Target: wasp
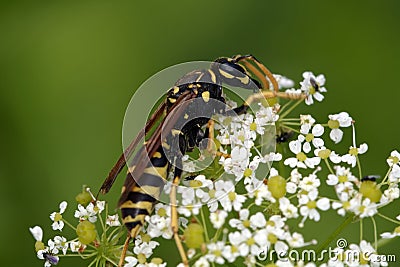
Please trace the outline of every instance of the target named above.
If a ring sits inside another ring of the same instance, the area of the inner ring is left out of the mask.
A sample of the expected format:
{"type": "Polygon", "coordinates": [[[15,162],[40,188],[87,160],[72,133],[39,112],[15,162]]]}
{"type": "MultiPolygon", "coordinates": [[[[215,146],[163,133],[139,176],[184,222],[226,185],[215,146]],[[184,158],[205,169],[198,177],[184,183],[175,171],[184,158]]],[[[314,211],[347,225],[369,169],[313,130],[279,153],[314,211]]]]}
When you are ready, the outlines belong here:
{"type": "Polygon", "coordinates": [[[171,226],[176,244],[184,265],[188,266],[188,260],[178,232],[178,222],[176,196],[176,187],[180,182],[182,174],[182,159],[177,155],[184,155],[200,145],[201,141],[207,137],[213,138],[213,124],[211,118],[214,114],[244,114],[248,109],[250,104],[258,99],[278,97],[289,98],[294,97],[279,91],[278,83],[270,71],[252,55],[238,55],[230,58],[226,57],[217,58],[208,69],[196,70],[188,73],[178,80],[165,94],[165,99],[154,112],[138,135],[129,145],[111,170],[100,189],[101,193],[105,194],[109,191],[118,175],[124,167],[128,165],[128,170],[118,205],[121,210],[123,222],[129,232],[119,262],[119,266],[123,265],[126,252],[130,239],[136,237],[145,223],[145,217],[151,214],[171,171],[173,174],[172,182],[173,186],[170,191],[171,211],[171,226]],[[224,110],[220,105],[215,105],[215,101],[224,104],[223,85],[248,89],[255,91],[242,105],[229,111],[224,110]],[[131,157],[140,142],[150,131],[151,133],[144,145],[135,153],[131,164],[126,163],[126,159],[131,157]],[[201,109],[201,116],[194,115],[201,109]],[[206,131],[202,130],[206,125],[206,131]],[[167,133],[166,137],[161,133],[167,133]]]}

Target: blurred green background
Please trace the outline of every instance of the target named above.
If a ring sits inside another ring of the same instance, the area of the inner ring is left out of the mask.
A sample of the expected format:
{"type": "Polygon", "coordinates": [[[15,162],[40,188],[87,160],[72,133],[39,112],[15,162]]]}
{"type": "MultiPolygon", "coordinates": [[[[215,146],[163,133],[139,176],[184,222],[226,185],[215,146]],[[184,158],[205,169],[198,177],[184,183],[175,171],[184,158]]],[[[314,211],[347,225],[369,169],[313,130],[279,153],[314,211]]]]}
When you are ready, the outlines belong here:
{"type": "MultiPolygon", "coordinates": [[[[0,253],[2,266],[43,266],[34,253],[34,241],[27,227],[39,224],[44,228],[46,241],[50,236],[50,213],[57,210],[60,200],[70,201],[72,210],[74,196],[80,191],[82,184],[88,184],[96,191],[121,152],[121,128],[125,109],[135,89],[150,76],[170,65],[193,60],[212,60],[217,57],[251,53],[255,55],[274,72],[283,74],[299,82],[303,71],[308,70],[326,74],[328,91],[324,103],[313,106],[311,111],[325,121],[327,114],[347,110],[357,122],[357,141],[369,143],[369,153],[362,158],[364,173],[385,175],[386,167],[385,159],[392,149],[399,149],[398,103],[400,95],[398,87],[400,48],[400,2],[395,1],[152,1],[97,1],[1,1],[0,6],[0,89],[1,143],[0,176],[1,234],[0,253]]],[[[328,218],[315,226],[311,237],[320,230],[328,235],[336,222],[328,218]]],[[[399,240],[382,248],[381,253],[395,253],[400,261],[399,240]]],[[[111,205],[115,205],[119,192],[120,181],[110,195],[111,205]]],[[[378,221],[378,229],[391,230],[395,225],[378,221]]],[[[82,266],[69,259],[63,259],[60,266],[82,266]]],[[[384,212],[393,217],[399,214],[398,206],[384,212]]],[[[373,229],[369,221],[364,229],[373,229]]]]}

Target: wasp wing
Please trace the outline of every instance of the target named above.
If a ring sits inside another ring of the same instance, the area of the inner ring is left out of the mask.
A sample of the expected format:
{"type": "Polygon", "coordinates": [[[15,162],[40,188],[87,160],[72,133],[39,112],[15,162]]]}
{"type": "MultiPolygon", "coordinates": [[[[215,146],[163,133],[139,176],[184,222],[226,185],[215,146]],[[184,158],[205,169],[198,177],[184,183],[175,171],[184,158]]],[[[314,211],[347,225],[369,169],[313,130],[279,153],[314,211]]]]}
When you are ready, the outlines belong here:
{"type": "Polygon", "coordinates": [[[197,95],[189,91],[186,91],[178,98],[174,104],[167,112],[171,112],[177,108],[178,112],[167,120],[164,118],[158,126],[152,135],[134,157],[130,166],[134,166],[134,168],[130,168],[125,181],[124,185],[124,189],[119,201],[119,206],[124,202],[125,202],[132,188],[139,182],[141,177],[144,170],[148,165],[151,157],[157,150],[162,144],[162,132],[166,133],[170,133],[179,118],[179,116],[185,108],[189,103],[188,100],[195,98],[197,95]]]}
{"type": "Polygon", "coordinates": [[[156,122],[160,119],[164,112],[166,107],[165,100],[157,109],[152,115],[150,119],[147,122],[145,126],[132,141],[128,147],[125,150],[111,170],[102,185],[99,191],[103,194],[106,194],[110,190],[118,175],[125,166],[126,164],[126,159],[130,158],[135,150],[141,139],[144,138],[146,133],[150,131],[156,122]]]}

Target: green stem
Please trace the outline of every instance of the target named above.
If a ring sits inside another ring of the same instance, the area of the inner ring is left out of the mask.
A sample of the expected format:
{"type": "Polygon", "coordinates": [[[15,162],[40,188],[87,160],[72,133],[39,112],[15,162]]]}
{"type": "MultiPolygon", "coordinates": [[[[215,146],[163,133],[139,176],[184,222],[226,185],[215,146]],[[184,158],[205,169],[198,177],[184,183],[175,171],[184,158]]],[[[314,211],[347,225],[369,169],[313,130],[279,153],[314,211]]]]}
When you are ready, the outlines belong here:
{"type": "Polygon", "coordinates": [[[208,243],[210,239],[209,238],[207,227],[205,218],[203,210],[203,208],[200,208],[200,213],[202,221],[202,222],[204,229],[206,239],[207,243],[208,243]]]}
{"type": "Polygon", "coordinates": [[[378,248],[377,237],[377,229],[376,222],[374,218],[375,217],[370,217],[372,221],[374,230],[374,246],[376,253],[378,248]]]}
{"type": "Polygon", "coordinates": [[[391,218],[380,213],[377,213],[377,215],[387,220],[396,224],[400,224],[400,221],[397,221],[391,218]]]}
{"type": "Polygon", "coordinates": [[[300,118],[283,118],[279,121],[300,121],[300,118]]]}
{"type": "Polygon", "coordinates": [[[392,170],[393,166],[391,166],[388,170],[385,176],[381,182],[380,185],[384,184],[388,178],[389,175],[392,170]]]}
{"type": "Polygon", "coordinates": [[[286,116],[296,107],[305,100],[302,99],[300,100],[299,100],[286,110],[285,112],[280,115],[280,117],[284,118],[286,116]]]}
{"type": "Polygon", "coordinates": [[[359,175],[360,180],[363,176],[362,175],[361,165],[358,155],[356,157],[357,163],[359,174],[359,175]]]}
{"type": "Polygon", "coordinates": [[[330,243],[338,236],[349,223],[353,220],[354,216],[353,214],[349,215],[348,215],[346,219],[342,222],[328,238],[318,247],[317,252],[316,254],[319,255],[323,250],[327,248],[330,243]]]}
{"type": "Polygon", "coordinates": [[[288,122],[284,121],[286,122],[282,123],[285,127],[287,125],[300,126],[300,123],[298,122],[288,122]]]}
{"type": "Polygon", "coordinates": [[[335,174],[335,173],[329,163],[328,159],[324,159],[325,163],[331,174],[335,174]]]}
{"type": "Polygon", "coordinates": [[[76,228],[71,224],[63,218],[62,217],[62,221],[71,228],[75,231],[76,231],[76,228]]]}
{"type": "Polygon", "coordinates": [[[363,239],[363,219],[360,219],[360,243],[363,239]]]}
{"type": "Polygon", "coordinates": [[[105,224],[102,217],[100,213],[98,211],[98,215],[97,213],[102,229],[104,234],[106,231],[106,229],[105,224]]]}
{"type": "MultiPolygon", "coordinates": [[[[284,160],[280,160],[278,163],[278,171],[279,173],[282,177],[286,177],[285,169],[284,160]]],[[[282,156],[284,153],[284,148],[282,144],[277,144],[276,147],[277,152],[281,154],[282,156]]]]}

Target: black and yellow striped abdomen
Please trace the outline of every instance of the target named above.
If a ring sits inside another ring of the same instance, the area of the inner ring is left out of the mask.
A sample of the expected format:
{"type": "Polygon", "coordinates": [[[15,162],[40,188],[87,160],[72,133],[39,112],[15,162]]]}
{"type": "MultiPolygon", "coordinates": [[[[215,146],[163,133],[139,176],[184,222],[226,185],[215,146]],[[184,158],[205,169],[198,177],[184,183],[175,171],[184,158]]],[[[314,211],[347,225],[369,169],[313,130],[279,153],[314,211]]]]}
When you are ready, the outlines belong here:
{"type": "Polygon", "coordinates": [[[132,169],[136,166],[132,166],[128,172],[122,191],[131,190],[121,195],[120,206],[122,216],[122,220],[130,233],[131,237],[135,237],[138,233],[140,229],[144,224],[146,216],[152,213],[154,206],[160,195],[164,187],[169,168],[169,163],[165,155],[161,146],[160,146],[150,159],[150,161],[139,178],[138,176],[133,186],[129,186],[132,182],[133,178],[131,175],[132,169]]]}

